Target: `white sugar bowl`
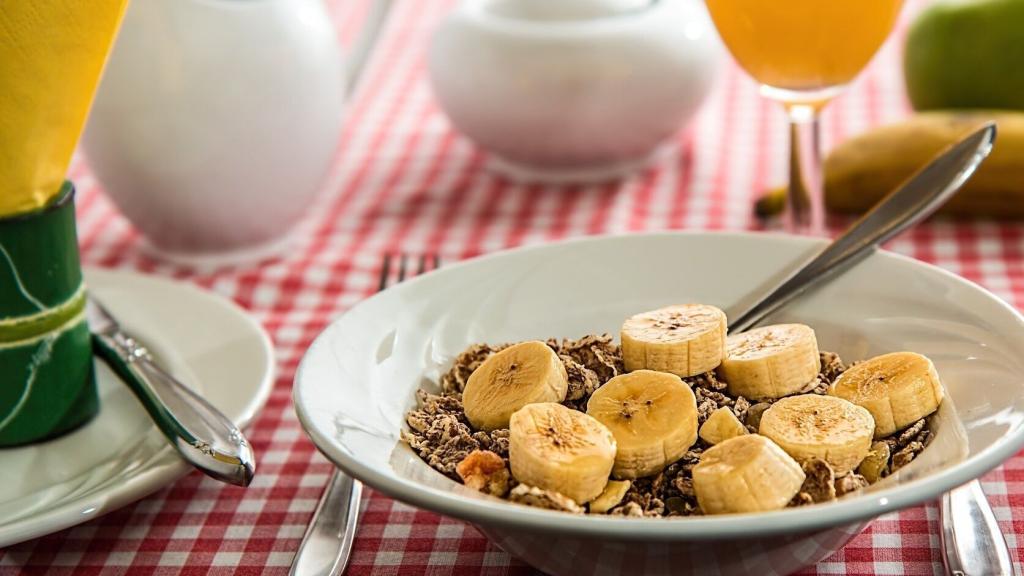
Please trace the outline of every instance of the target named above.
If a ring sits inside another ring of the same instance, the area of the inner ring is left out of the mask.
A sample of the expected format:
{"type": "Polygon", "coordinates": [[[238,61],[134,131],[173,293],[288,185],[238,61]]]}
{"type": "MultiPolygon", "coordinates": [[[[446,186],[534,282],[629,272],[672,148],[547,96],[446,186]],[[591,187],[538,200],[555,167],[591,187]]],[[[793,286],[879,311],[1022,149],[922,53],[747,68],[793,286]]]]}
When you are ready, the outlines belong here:
{"type": "Polygon", "coordinates": [[[492,154],[491,166],[517,179],[549,181],[591,181],[614,177],[642,165],[663,142],[679,130],[694,114],[709,91],[724,52],[702,1],[698,0],[465,0],[442,21],[434,36],[429,55],[430,76],[437,99],[455,127],[492,154]]]}

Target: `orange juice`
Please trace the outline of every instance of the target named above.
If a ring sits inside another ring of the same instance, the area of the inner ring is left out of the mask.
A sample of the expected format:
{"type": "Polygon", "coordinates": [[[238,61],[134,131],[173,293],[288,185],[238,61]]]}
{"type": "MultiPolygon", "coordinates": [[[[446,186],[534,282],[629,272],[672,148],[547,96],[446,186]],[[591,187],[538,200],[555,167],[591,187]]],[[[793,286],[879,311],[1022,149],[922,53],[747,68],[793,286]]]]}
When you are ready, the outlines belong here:
{"type": "Polygon", "coordinates": [[[792,91],[818,91],[847,84],[862,70],[888,35],[897,17],[903,0],[706,0],[707,7],[722,38],[740,65],[759,82],[774,88],[792,91]]]}
{"type": "Polygon", "coordinates": [[[0,3],[0,153],[0,216],[28,211],[41,207],[59,191],[94,95],[101,72],[128,0],[14,0],[0,3]]]}

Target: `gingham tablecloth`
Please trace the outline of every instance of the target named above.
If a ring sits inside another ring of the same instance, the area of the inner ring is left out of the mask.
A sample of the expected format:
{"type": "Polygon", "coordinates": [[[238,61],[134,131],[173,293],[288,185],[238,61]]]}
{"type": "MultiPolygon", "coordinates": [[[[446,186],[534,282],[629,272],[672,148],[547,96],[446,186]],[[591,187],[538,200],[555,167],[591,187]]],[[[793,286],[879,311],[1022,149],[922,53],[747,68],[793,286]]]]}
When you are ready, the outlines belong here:
{"type": "MultiPolygon", "coordinates": [[[[89,523],[0,551],[0,574],[285,574],[331,469],[299,428],[290,399],[292,376],[304,350],[328,322],[374,291],[384,252],[438,253],[446,263],[513,246],[547,242],[571,236],[644,230],[756,228],[750,200],[764,188],[785,182],[785,123],[778,107],[759,98],[756,86],[730,63],[698,117],[676,139],[669,155],[650,168],[621,183],[570,187],[519,185],[496,176],[487,169],[488,156],[453,131],[432,98],[425,70],[425,47],[434,24],[451,5],[451,0],[399,1],[357,96],[326,187],[300,228],[294,252],[284,259],[237,271],[199,272],[150,260],[141,250],[138,235],[107,199],[81,159],[71,169],[80,191],[78,213],[83,261],[90,265],[131,269],[187,280],[234,299],[267,327],[277,347],[278,381],[266,407],[248,433],[259,457],[259,473],[249,489],[230,488],[194,473],[149,497],[89,523]]],[[[491,544],[469,525],[412,508],[369,490],[348,575],[480,574],[519,575],[535,572],[491,544]]],[[[1019,224],[937,222],[925,225],[892,243],[890,249],[936,264],[978,282],[1019,307],[1024,301],[1024,229],[1019,224]]],[[[929,504],[882,517],[845,547],[806,574],[929,574],[941,572],[937,506],[929,504]]],[[[825,114],[825,145],[908,113],[899,66],[902,33],[899,29],[868,70],[825,114]]],[[[1024,530],[1024,457],[1019,455],[985,477],[983,484],[1017,560],[1022,559],[1016,534],[1024,530]]],[[[366,5],[342,0],[331,6],[341,35],[347,38],[366,5]]],[[[901,27],[918,7],[908,5],[901,27]]]]}

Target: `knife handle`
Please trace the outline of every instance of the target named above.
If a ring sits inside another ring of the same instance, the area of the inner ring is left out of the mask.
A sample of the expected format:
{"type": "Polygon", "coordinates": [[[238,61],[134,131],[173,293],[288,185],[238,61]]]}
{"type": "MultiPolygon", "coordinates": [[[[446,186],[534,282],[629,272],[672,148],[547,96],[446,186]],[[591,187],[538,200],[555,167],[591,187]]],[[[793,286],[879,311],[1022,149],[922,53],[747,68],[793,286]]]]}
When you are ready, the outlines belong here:
{"type": "Polygon", "coordinates": [[[95,353],[106,362],[117,375],[127,383],[162,432],[181,456],[192,465],[217,480],[244,487],[249,485],[255,472],[254,453],[240,430],[218,410],[155,363],[146,348],[134,339],[118,333],[114,334],[93,333],[93,346],[95,353]]]}

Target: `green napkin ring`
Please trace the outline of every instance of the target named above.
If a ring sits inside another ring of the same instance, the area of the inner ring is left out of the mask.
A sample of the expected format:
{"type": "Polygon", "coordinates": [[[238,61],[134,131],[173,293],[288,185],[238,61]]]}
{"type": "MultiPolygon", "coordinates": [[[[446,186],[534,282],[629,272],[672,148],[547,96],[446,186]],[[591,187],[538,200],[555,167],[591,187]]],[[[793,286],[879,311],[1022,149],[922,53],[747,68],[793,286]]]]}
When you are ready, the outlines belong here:
{"type": "Polygon", "coordinates": [[[59,194],[45,207],[37,211],[0,219],[0,447],[45,440],[78,427],[93,417],[99,408],[95,385],[89,329],[85,319],[85,294],[78,254],[72,184],[65,181],[59,194]]]}

